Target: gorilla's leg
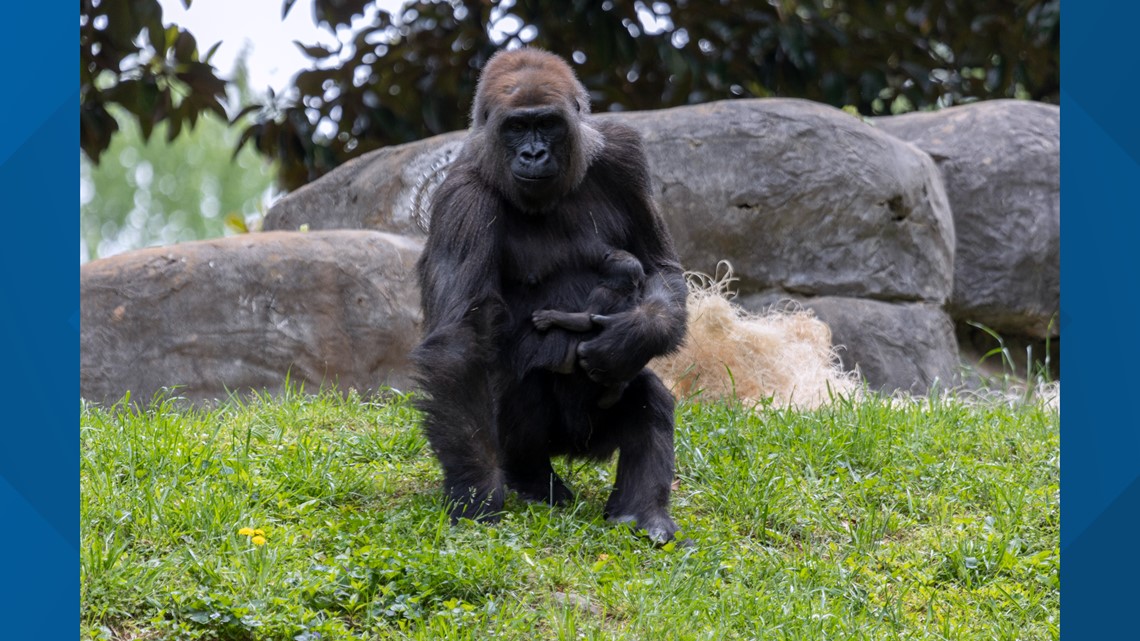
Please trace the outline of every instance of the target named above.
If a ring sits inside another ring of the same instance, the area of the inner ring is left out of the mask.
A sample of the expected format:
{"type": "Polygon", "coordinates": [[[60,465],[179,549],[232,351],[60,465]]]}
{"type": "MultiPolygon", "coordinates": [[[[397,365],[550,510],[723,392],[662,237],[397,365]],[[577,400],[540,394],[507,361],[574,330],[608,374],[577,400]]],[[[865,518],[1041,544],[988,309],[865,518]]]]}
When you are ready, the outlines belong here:
{"type": "Polygon", "coordinates": [[[424,414],[424,431],[441,465],[452,523],[463,517],[484,521],[497,521],[503,505],[504,490],[493,420],[493,402],[498,376],[488,376],[475,331],[469,323],[461,322],[442,327],[431,333],[411,355],[418,368],[417,377],[427,395],[417,400],[417,405],[424,414]]]}
{"type": "Polygon", "coordinates": [[[573,494],[553,470],[551,463],[551,430],[557,417],[554,400],[544,382],[550,375],[541,371],[533,371],[503,396],[499,417],[499,441],[506,484],[525,500],[563,506],[573,499],[573,494]]]}
{"type": "Polygon", "coordinates": [[[613,431],[619,452],[615,487],[606,504],[605,512],[607,519],[613,522],[636,522],[639,529],[644,529],[654,542],[663,543],[673,539],[677,527],[667,512],[674,471],[674,400],[657,376],[644,369],[630,383],[612,409],[598,414],[606,422],[598,429],[613,431]]]}
{"type": "Polygon", "coordinates": [[[574,499],[573,493],[565,484],[553,469],[548,456],[544,462],[536,461],[527,465],[517,465],[512,469],[504,471],[508,487],[512,488],[526,501],[556,506],[566,505],[574,499]]]}
{"type": "Polygon", "coordinates": [[[616,404],[621,397],[627,385],[624,382],[606,387],[605,391],[598,401],[597,406],[603,409],[609,408],[616,404]]]}

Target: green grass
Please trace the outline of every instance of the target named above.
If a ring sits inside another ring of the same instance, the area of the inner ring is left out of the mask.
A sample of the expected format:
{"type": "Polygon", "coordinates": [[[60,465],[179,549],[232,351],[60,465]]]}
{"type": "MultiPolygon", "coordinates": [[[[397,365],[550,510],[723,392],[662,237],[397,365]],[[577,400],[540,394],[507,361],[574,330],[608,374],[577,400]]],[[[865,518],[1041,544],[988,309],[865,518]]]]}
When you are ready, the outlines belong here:
{"type": "Polygon", "coordinates": [[[448,525],[438,487],[440,476],[407,397],[385,400],[296,395],[191,411],[163,401],[144,411],[81,407],[81,637],[104,639],[643,639],[1057,639],[1059,627],[1058,415],[1038,405],[945,399],[901,404],[874,397],[808,412],[685,402],[677,410],[678,486],[672,514],[694,545],[656,548],[624,527],[605,524],[601,512],[614,466],[562,462],[555,465],[580,496],[571,506],[557,510],[509,499],[504,520],[498,526],[448,525]],[[264,530],[264,546],[238,531],[245,527],[264,530]]]}

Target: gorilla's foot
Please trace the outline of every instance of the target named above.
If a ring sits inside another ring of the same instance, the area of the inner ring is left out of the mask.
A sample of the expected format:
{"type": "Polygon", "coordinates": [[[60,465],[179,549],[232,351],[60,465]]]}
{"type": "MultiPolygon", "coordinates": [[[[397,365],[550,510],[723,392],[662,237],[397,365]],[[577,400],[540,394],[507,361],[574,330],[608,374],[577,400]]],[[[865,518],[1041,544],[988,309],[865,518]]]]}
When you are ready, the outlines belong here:
{"type": "Polygon", "coordinates": [[[645,511],[641,514],[628,513],[612,514],[606,514],[607,521],[613,523],[628,523],[637,531],[642,533],[656,545],[663,545],[673,540],[678,529],[675,523],[664,510],[654,509],[645,511]]]}
{"type": "Polygon", "coordinates": [[[469,519],[482,523],[494,523],[500,520],[504,502],[505,491],[500,480],[499,482],[482,488],[472,485],[452,484],[447,489],[447,495],[451,524],[455,525],[461,519],[469,519]]]}

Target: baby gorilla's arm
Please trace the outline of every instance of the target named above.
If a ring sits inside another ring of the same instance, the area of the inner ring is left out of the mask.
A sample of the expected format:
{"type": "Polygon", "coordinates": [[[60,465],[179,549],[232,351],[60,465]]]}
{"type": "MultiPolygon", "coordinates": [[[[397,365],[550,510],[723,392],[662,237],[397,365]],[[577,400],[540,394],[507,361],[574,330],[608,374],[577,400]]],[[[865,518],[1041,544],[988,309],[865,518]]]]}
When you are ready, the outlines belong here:
{"type": "MultiPolygon", "coordinates": [[[[556,327],[575,332],[586,332],[593,328],[592,314],[588,312],[562,312],[554,310],[539,310],[532,313],[532,322],[538,330],[544,332],[556,327]]],[[[562,363],[549,369],[555,373],[568,374],[573,372],[577,357],[577,341],[572,341],[562,363]]]]}
{"type": "Polygon", "coordinates": [[[533,313],[532,321],[537,329],[541,331],[546,331],[554,327],[558,327],[569,331],[580,332],[588,331],[594,327],[590,312],[564,312],[553,310],[540,310],[533,313]]]}

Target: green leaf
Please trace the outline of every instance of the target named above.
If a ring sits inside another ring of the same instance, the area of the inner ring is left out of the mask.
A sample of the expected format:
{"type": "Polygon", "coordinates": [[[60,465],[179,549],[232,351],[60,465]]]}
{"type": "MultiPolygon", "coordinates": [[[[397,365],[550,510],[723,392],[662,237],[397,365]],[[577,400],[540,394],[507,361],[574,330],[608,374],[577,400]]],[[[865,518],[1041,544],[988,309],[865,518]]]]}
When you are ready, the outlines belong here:
{"type": "Polygon", "coordinates": [[[242,118],[248,115],[264,108],[263,105],[257,104],[253,104],[245,106],[229,121],[232,125],[242,118]]]}
{"type": "Polygon", "coordinates": [[[321,59],[326,58],[336,53],[321,45],[306,45],[298,40],[294,40],[293,43],[304,53],[309,57],[315,59],[321,59]]]}
{"type": "Polygon", "coordinates": [[[138,121],[143,139],[144,142],[148,142],[153,131],[154,123],[153,119],[150,117],[139,117],[138,121]]]}
{"type": "Polygon", "coordinates": [[[197,62],[190,62],[180,66],[180,71],[176,73],[176,77],[187,84],[196,93],[206,96],[224,96],[226,83],[215,75],[214,68],[205,63],[197,62]]]}
{"type": "Polygon", "coordinates": [[[106,110],[103,104],[93,100],[81,105],[80,118],[81,148],[95,164],[99,163],[102,152],[109,147],[112,135],[119,129],[118,122],[106,110]]]}
{"type": "Polygon", "coordinates": [[[167,119],[167,134],[166,139],[168,143],[173,142],[178,136],[182,128],[184,117],[183,111],[187,103],[183,102],[171,113],[167,119]]]}
{"type": "Polygon", "coordinates": [[[225,224],[227,228],[238,233],[249,233],[249,229],[245,222],[244,218],[239,214],[235,212],[229,212],[225,218],[225,224]]]}
{"type": "Polygon", "coordinates": [[[117,103],[132,113],[137,115],[143,111],[141,107],[141,80],[127,79],[109,87],[102,92],[102,98],[105,103],[117,103]]]}
{"type": "Polygon", "coordinates": [[[211,46],[202,60],[205,63],[209,63],[219,47],[222,43],[222,41],[218,41],[218,42],[211,46]]]}
{"type": "Polygon", "coordinates": [[[215,96],[211,95],[205,97],[205,104],[206,108],[213,112],[218,118],[224,122],[228,122],[228,116],[223,105],[221,103],[215,96]]]}
{"type": "Polygon", "coordinates": [[[161,28],[147,28],[148,41],[156,53],[155,55],[161,56],[165,54],[167,44],[166,39],[165,30],[161,28]]]}
{"type": "Polygon", "coordinates": [[[231,158],[231,160],[236,159],[238,155],[247,142],[259,135],[262,125],[256,124],[245,129],[242,133],[234,148],[231,158]]]}
{"type": "Polygon", "coordinates": [[[175,40],[174,49],[175,60],[182,62],[191,62],[195,61],[197,51],[196,40],[190,32],[182,29],[175,40]]]}
{"type": "Polygon", "coordinates": [[[175,25],[169,25],[164,32],[165,43],[160,51],[164,52],[169,48],[173,47],[178,38],[181,30],[175,25]]]}

